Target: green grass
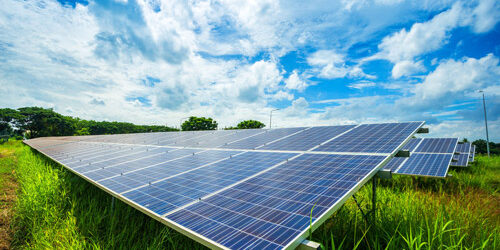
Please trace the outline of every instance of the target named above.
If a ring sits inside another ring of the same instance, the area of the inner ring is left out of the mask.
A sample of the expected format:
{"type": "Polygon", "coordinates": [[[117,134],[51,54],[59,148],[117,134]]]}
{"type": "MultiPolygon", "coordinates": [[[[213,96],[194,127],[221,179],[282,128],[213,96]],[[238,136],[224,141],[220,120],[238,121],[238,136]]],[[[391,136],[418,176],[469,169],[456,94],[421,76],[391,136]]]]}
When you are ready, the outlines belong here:
{"type": "Polygon", "coordinates": [[[181,249],[199,249],[204,247],[173,230],[116,199],[113,206],[111,196],[37,153],[24,146],[15,153],[17,157],[16,176],[19,184],[18,197],[14,210],[13,226],[14,238],[12,245],[16,248],[25,248],[48,249],[52,248],[91,249],[156,249],[160,248],[181,249]]]}
{"type": "MultiPolygon", "coordinates": [[[[321,243],[325,249],[441,249],[446,248],[483,249],[498,249],[500,237],[500,198],[499,194],[500,166],[500,156],[490,158],[477,157],[477,162],[469,168],[450,171],[452,178],[442,179],[432,179],[403,176],[395,176],[390,180],[379,180],[377,192],[377,212],[375,225],[367,224],[352,198],[317,230],[312,235],[313,240],[321,243]]],[[[15,156],[10,164],[0,163],[0,173],[5,168],[15,169],[19,187],[14,216],[14,238],[13,247],[18,248],[45,248],[150,249],[162,248],[179,249],[198,249],[204,247],[125,204],[117,200],[113,207],[111,196],[90,184],[18,142],[10,142],[5,145],[0,145],[0,150],[15,149],[15,156]]],[[[371,205],[371,187],[369,183],[355,194],[366,212],[371,205]]]]}
{"type": "MultiPolygon", "coordinates": [[[[479,156],[474,164],[468,168],[451,170],[450,174],[454,177],[443,179],[403,176],[394,176],[389,180],[379,180],[377,191],[377,212],[375,225],[366,222],[362,216],[353,199],[351,199],[326,222],[314,235],[313,240],[320,242],[328,249],[341,245],[346,249],[410,249],[498,249],[500,242],[500,198],[499,194],[500,168],[500,156],[490,158],[479,156]]],[[[371,185],[367,184],[356,195],[365,211],[369,211],[371,204],[371,185]]]]}
{"type": "MultiPolygon", "coordinates": [[[[15,153],[23,147],[22,145],[17,142],[13,141],[12,141],[1,144],[0,145],[0,177],[10,174],[14,171],[17,164],[17,159],[15,153]]],[[[5,178],[0,178],[0,190],[2,190],[7,179],[5,178]]],[[[1,191],[0,194],[2,193],[1,191]]]]}

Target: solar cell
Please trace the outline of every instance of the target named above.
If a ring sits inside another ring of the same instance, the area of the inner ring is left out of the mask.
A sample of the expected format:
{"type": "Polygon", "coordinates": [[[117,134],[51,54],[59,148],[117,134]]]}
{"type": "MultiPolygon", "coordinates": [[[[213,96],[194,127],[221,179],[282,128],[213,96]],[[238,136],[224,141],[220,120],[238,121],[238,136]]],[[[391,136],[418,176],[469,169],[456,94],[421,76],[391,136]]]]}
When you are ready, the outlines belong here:
{"type": "Polygon", "coordinates": [[[265,130],[207,131],[195,132],[114,135],[32,140],[26,142],[80,176],[158,220],[206,244],[217,247],[244,248],[271,248],[294,247],[305,237],[312,218],[313,229],[317,227],[357,190],[377,172],[383,162],[409,139],[423,123],[414,122],[399,124],[376,124],[353,126],[335,126],[315,128],[292,128],[265,130]],[[324,151],[336,148],[333,144],[353,140],[341,151],[324,151]],[[297,153],[287,153],[283,151],[297,151],[297,153]],[[320,149],[316,151],[305,150],[320,149]]]}
{"type": "Polygon", "coordinates": [[[385,156],[347,155],[320,155],[304,154],[299,157],[248,180],[168,215],[166,218],[176,222],[184,227],[196,232],[209,239],[229,248],[255,247],[284,248],[296,237],[306,231],[310,224],[310,219],[315,222],[346,195],[384,160],[385,156]],[[205,227],[208,223],[211,227],[205,227]]]}
{"type": "Polygon", "coordinates": [[[458,140],[458,138],[426,138],[424,139],[423,139],[419,146],[413,151],[416,152],[437,153],[454,153],[458,140]]]}
{"type": "Polygon", "coordinates": [[[313,127],[288,137],[268,144],[262,147],[259,147],[259,149],[270,150],[279,150],[302,151],[306,151],[314,147],[327,140],[347,131],[356,125],[346,125],[344,126],[337,126],[317,127],[313,127]]]}
{"type": "Polygon", "coordinates": [[[389,170],[393,172],[393,173],[397,173],[397,171],[396,171],[403,162],[407,160],[408,157],[392,157],[384,167],[384,170],[389,171],[389,170]]]}
{"type": "Polygon", "coordinates": [[[39,149],[43,149],[48,150],[49,148],[56,147],[66,146],[69,144],[74,143],[71,141],[67,141],[51,139],[42,140],[39,138],[35,139],[32,140],[34,141],[29,141],[31,147],[39,149]]]}
{"type": "Polygon", "coordinates": [[[413,138],[409,140],[409,142],[402,147],[402,150],[406,150],[411,152],[415,150],[417,146],[421,143],[422,139],[423,138],[413,138]]]}
{"type": "Polygon", "coordinates": [[[141,168],[145,166],[151,166],[182,157],[190,156],[194,153],[200,152],[200,150],[186,149],[153,148],[152,149],[146,148],[142,148],[144,149],[131,151],[130,155],[122,157],[118,159],[108,159],[94,162],[88,165],[77,165],[72,168],[81,172],[95,181],[112,176],[141,168]]]}
{"type": "Polygon", "coordinates": [[[122,174],[115,172],[115,176],[102,179],[100,179],[99,183],[110,188],[113,192],[121,193],[161,181],[174,175],[180,174],[224,159],[240,152],[230,151],[222,151],[208,150],[186,156],[173,159],[167,158],[159,160],[154,158],[154,162],[149,162],[146,166],[141,160],[132,165],[127,163],[127,171],[122,174]]]}
{"type": "MultiPolygon", "coordinates": [[[[248,137],[254,135],[259,134],[266,131],[261,129],[249,129],[247,130],[233,130],[215,131],[204,136],[200,137],[196,137],[192,139],[187,140],[177,141],[175,143],[176,146],[197,147],[206,147],[204,148],[216,147],[222,145],[248,137]]],[[[171,143],[170,145],[175,145],[171,143]]]]}
{"type": "Polygon", "coordinates": [[[266,144],[274,141],[300,132],[307,128],[302,127],[297,128],[290,128],[270,129],[263,133],[241,140],[230,143],[226,145],[222,145],[221,148],[236,149],[254,149],[260,146],[266,145],[266,144]]]}
{"type": "Polygon", "coordinates": [[[439,177],[446,177],[451,160],[452,160],[453,154],[440,154],[418,153],[414,153],[400,167],[396,172],[399,174],[412,175],[424,176],[439,177]]]}
{"type": "Polygon", "coordinates": [[[391,153],[408,138],[402,135],[413,134],[423,123],[421,122],[410,122],[406,123],[397,123],[375,124],[363,124],[354,128],[348,133],[342,135],[318,147],[313,151],[344,152],[354,152],[377,153],[391,153]]]}
{"type": "Polygon", "coordinates": [[[457,144],[456,150],[455,152],[463,154],[469,154],[470,152],[470,150],[471,144],[467,142],[463,143],[461,143],[457,144]]]}
{"type": "Polygon", "coordinates": [[[467,167],[468,165],[468,161],[469,157],[468,154],[457,154],[459,155],[454,155],[453,158],[454,161],[452,161],[451,166],[458,167],[467,167]]]}
{"type": "Polygon", "coordinates": [[[265,133],[268,131],[264,129],[246,129],[244,130],[236,130],[236,133],[228,135],[228,136],[221,137],[215,136],[215,138],[208,138],[208,139],[193,146],[199,147],[203,147],[214,148],[227,144],[235,142],[261,134],[265,133]]]}
{"type": "Polygon", "coordinates": [[[162,215],[174,209],[205,196],[216,191],[249,177],[274,165],[293,157],[296,154],[259,152],[246,152],[204,167],[166,179],[144,187],[123,193],[123,195],[133,201],[150,209],[157,214],[162,215]],[[147,199],[142,198],[147,196],[147,199]]]}

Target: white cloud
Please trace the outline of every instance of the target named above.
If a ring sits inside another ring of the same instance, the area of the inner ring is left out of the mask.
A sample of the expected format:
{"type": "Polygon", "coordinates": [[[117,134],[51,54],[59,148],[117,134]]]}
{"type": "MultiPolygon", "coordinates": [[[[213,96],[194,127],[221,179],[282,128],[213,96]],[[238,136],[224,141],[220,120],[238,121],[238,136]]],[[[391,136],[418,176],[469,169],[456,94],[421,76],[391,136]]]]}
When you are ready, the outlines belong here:
{"type": "MultiPolygon", "coordinates": [[[[469,140],[486,139],[485,134],[484,121],[473,121],[475,122],[467,121],[460,120],[458,121],[450,121],[434,124],[425,125],[429,127],[429,134],[421,134],[420,137],[457,137],[461,140],[466,137],[469,140]]],[[[492,134],[491,131],[500,131],[500,120],[494,120],[489,123],[490,136],[490,140],[496,141],[500,140],[497,134],[492,134]]]]}
{"type": "Polygon", "coordinates": [[[258,101],[258,99],[266,96],[266,92],[273,92],[276,90],[279,83],[282,79],[281,73],[279,71],[275,63],[267,61],[258,61],[253,64],[240,69],[238,74],[234,80],[234,84],[237,88],[238,93],[236,93],[239,99],[244,102],[253,102],[258,101]]]}
{"type": "Polygon", "coordinates": [[[348,74],[348,70],[345,64],[345,60],[343,55],[337,53],[331,50],[319,50],[309,56],[307,59],[308,64],[317,68],[318,74],[320,77],[330,79],[338,78],[342,78],[348,74]]]}
{"type": "Polygon", "coordinates": [[[287,88],[293,90],[297,90],[301,92],[305,90],[308,86],[308,84],[303,80],[302,80],[297,71],[298,70],[294,70],[285,81],[286,87],[287,88]]]}
{"type": "Polygon", "coordinates": [[[308,64],[314,67],[313,72],[317,74],[319,78],[331,79],[347,77],[352,78],[357,78],[366,77],[371,79],[375,77],[366,74],[357,66],[347,66],[345,56],[336,52],[332,50],[320,50],[311,54],[307,59],[308,64]]]}
{"type": "Polygon", "coordinates": [[[365,88],[377,86],[376,85],[374,82],[368,81],[359,81],[361,82],[352,83],[349,85],[347,86],[350,88],[360,89],[360,90],[365,88]]]}
{"type": "Polygon", "coordinates": [[[497,1],[491,0],[483,0],[466,4],[462,2],[455,2],[452,7],[447,10],[440,13],[427,22],[418,23],[414,23],[409,30],[403,29],[388,36],[386,36],[378,46],[379,52],[362,60],[365,61],[376,59],[385,59],[395,64],[392,71],[392,76],[397,79],[398,78],[425,71],[420,61],[414,62],[415,59],[425,54],[438,50],[449,41],[451,35],[451,31],[458,27],[471,26],[474,32],[479,33],[490,31],[500,19],[500,5],[497,1]]]}
{"type": "Polygon", "coordinates": [[[293,117],[304,117],[308,116],[308,110],[309,104],[305,98],[303,97],[299,97],[292,102],[292,103],[293,104],[282,112],[286,114],[286,116],[293,117]]]}
{"type": "Polygon", "coordinates": [[[481,59],[467,58],[467,57],[457,61],[452,59],[441,62],[434,71],[427,75],[422,83],[417,85],[414,89],[415,97],[413,97],[415,102],[431,102],[437,100],[454,100],[461,96],[465,96],[468,92],[475,92],[489,85],[499,85],[498,80],[500,77],[500,70],[499,59],[492,54],[489,54],[481,59]]]}
{"type": "MultiPolygon", "coordinates": [[[[273,101],[279,100],[284,106],[273,123],[279,126],[324,125],[379,121],[422,119],[422,114],[413,111],[422,105],[405,97],[402,107],[412,106],[409,112],[398,107],[396,96],[379,96],[357,97],[315,102],[309,101],[329,95],[320,89],[319,93],[310,94],[311,76],[327,79],[344,78],[376,78],[366,74],[356,60],[348,57],[352,52],[351,45],[375,40],[389,27],[412,22],[425,13],[443,12],[427,23],[416,24],[410,29],[388,36],[388,41],[408,43],[395,48],[381,47],[387,58],[395,58],[394,79],[424,71],[420,56],[445,44],[452,28],[469,22],[465,17],[452,15],[457,7],[451,7],[448,1],[357,1],[346,11],[342,2],[320,1],[309,2],[299,1],[204,1],[194,2],[161,0],[152,4],[148,1],[128,1],[120,4],[123,8],[104,8],[94,1],[87,6],[64,7],[54,0],[40,1],[6,1],[5,8],[0,8],[0,106],[17,107],[35,105],[54,108],[59,112],[88,119],[129,121],[137,123],[178,125],[179,119],[188,115],[213,116],[222,127],[235,125],[235,121],[250,119],[267,121],[273,101]],[[299,62],[297,69],[285,67],[279,57],[291,51],[296,51],[299,59],[304,56],[311,69],[299,62]],[[288,78],[283,78],[285,69],[292,72],[288,78]],[[157,80],[146,84],[148,76],[157,80]],[[386,14],[395,8],[399,9],[397,13],[386,14]],[[429,40],[427,30],[435,41],[429,40]],[[423,37],[424,42],[412,40],[423,37]],[[316,52],[308,55],[309,49],[316,52]]],[[[467,72],[473,81],[478,81],[486,71],[496,70],[492,63],[497,57],[487,59],[435,60],[440,66],[432,73],[409,95],[424,96],[429,91],[442,92],[438,82],[446,79],[445,64],[467,64],[460,70],[467,72]],[[436,84],[438,90],[428,87],[436,84]],[[480,67],[490,67],[481,72],[480,67]]],[[[476,32],[488,32],[497,22],[498,4],[486,1],[476,8],[470,23],[476,32]]],[[[373,82],[353,80],[352,88],[365,88],[375,86],[373,82]]],[[[472,93],[472,86],[454,89],[453,95],[461,97],[460,92],[472,93]]],[[[499,87],[481,84],[490,93],[498,92],[499,87]]],[[[428,98],[429,102],[435,106],[437,97],[428,98]]],[[[460,85],[458,76],[450,85],[460,85]]],[[[416,83],[414,77],[404,87],[416,83]]],[[[499,113],[494,107],[492,101],[492,112],[499,113]]],[[[449,98],[448,105],[457,98],[449,98]]],[[[469,117],[459,111],[458,116],[469,117]]],[[[433,107],[430,114],[437,112],[433,107]]],[[[438,121],[429,115],[431,121],[438,121]]]]}
{"type": "MultiPolygon", "coordinates": [[[[263,60],[250,63],[244,60],[207,59],[190,52],[197,50],[198,45],[193,36],[192,24],[188,19],[179,17],[187,13],[182,4],[169,8],[163,2],[160,13],[153,12],[141,2],[136,11],[143,14],[147,24],[134,32],[144,33],[145,37],[154,41],[143,45],[151,48],[143,50],[128,48],[131,35],[123,31],[138,24],[131,22],[124,13],[106,12],[117,17],[102,17],[102,13],[94,14],[92,3],[87,7],[78,4],[75,9],[61,6],[58,2],[49,1],[43,6],[30,2],[9,2],[9,8],[0,9],[0,23],[2,27],[0,34],[0,60],[3,64],[0,68],[1,106],[16,107],[34,105],[53,108],[57,111],[68,115],[67,110],[72,110],[71,114],[87,119],[129,121],[139,123],[174,124],[187,114],[216,117],[221,125],[232,125],[234,117],[250,116],[261,119],[267,116],[262,110],[267,106],[267,101],[279,99],[293,100],[293,96],[278,85],[283,79],[276,61],[263,60]],[[168,60],[168,53],[159,58],[148,54],[151,49],[166,43],[172,43],[174,52],[178,38],[183,41],[182,46],[189,48],[182,61],[168,60]],[[103,34],[111,34],[114,29],[125,36],[99,44],[95,40],[103,34]],[[109,58],[98,55],[96,49],[103,45],[108,46],[107,53],[115,57],[109,58]],[[137,102],[139,97],[151,101],[149,107],[137,102]],[[146,77],[155,77],[155,84],[144,85],[146,77]],[[122,22],[119,27],[111,26],[118,19],[122,22]],[[173,32],[177,34],[175,39],[167,38],[173,32]],[[134,97],[133,101],[126,101],[130,97],[134,97]]],[[[138,38],[133,45],[137,46],[142,40],[138,38]]]]}
{"type": "Polygon", "coordinates": [[[394,63],[406,60],[411,60],[417,56],[436,50],[446,43],[449,37],[449,31],[458,26],[466,24],[467,19],[464,18],[464,8],[460,2],[454,4],[452,8],[437,15],[427,22],[413,24],[410,30],[402,29],[398,32],[384,38],[378,47],[380,51],[375,55],[369,59],[386,59],[394,63]]]}
{"type": "Polygon", "coordinates": [[[408,76],[417,73],[424,72],[425,68],[421,61],[416,62],[407,60],[403,60],[405,61],[400,61],[395,64],[392,70],[392,76],[395,80],[403,76],[408,76]]]}
{"type": "Polygon", "coordinates": [[[476,33],[482,33],[487,32],[494,28],[494,27],[500,20],[500,2],[496,0],[482,0],[478,5],[473,11],[474,18],[473,29],[476,33]]]}
{"type": "Polygon", "coordinates": [[[285,91],[279,90],[277,93],[272,96],[272,99],[277,100],[288,100],[290,101],[294,99],[294,95],[285,91]]]}

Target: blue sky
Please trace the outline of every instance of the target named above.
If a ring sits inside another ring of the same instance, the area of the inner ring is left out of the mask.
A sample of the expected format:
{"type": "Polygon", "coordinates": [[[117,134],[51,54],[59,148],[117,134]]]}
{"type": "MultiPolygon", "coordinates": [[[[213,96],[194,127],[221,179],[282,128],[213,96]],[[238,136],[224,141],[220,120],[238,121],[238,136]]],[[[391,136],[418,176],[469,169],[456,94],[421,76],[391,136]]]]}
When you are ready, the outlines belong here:
{"type": "Polygon", "coordinates": [[[178,126],[181,119],[190,115],[214,117],[222,127],[233,126],[244,119],[255,119],[268,123],[270,109],[280,108],[273,115],[273,127],[424,120],[432,130],[429,136],[450,136],[473,139],[484,138],[484,124],[480,91],[485,90],[491,138],[500,142],[500,3],[494,0],[464,1],[346,0],[338,1],[275,1],[271,0],[241,1],[171,1],[153,0],[79,1],[64,0],[27,1],[5,0],[0,13],[0,106],[15,108],[34,105],[54,108],[57,112],[86,119],[127,121],[144,124],[163,124],[178,126]]]}

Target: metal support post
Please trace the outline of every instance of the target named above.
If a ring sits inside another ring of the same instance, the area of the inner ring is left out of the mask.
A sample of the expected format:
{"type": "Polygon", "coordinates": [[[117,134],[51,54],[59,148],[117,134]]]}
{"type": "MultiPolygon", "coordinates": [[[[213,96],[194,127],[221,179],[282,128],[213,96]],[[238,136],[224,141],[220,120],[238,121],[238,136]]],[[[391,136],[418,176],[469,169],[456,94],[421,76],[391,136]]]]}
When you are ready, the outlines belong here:
{"type": "Polygon", "coordinates": [[[366,222],[367,223],[369,224],[370,222],[368,218],[363,210],[360,205],[358,201],[357,200],[355,195],[352,196],[357,206],[366,222]]]}
{"type": "Polygon", "coordinates": [[[481,91],[483,96],[483,107],[484,111],[485,125],[486,134],[487,154],[489,158],[490,156],[489,139],[488,131],[487,118],[487,114],[486,110],[485,99],[484,93],[485,92],[481,91]]]}
{"type": "Polygon", "coordinates": [[[298,250],[317,250],[321,249],[321,245],[319,243],[307,240],[305,240],[295,249],[298,250]]]}
{"type": "Polygon", "coordinates": [[[377,180],[375,175],[372,179],[372,212],[371,210],[372,216],[372,225],[375,235],[375,240],[377,237],[377,229],[376,222],[377,224],[376,217],[376,186],[377,180]]]}

